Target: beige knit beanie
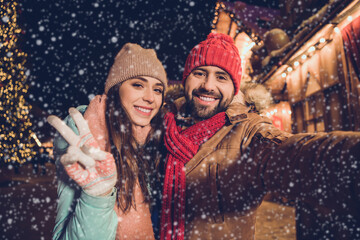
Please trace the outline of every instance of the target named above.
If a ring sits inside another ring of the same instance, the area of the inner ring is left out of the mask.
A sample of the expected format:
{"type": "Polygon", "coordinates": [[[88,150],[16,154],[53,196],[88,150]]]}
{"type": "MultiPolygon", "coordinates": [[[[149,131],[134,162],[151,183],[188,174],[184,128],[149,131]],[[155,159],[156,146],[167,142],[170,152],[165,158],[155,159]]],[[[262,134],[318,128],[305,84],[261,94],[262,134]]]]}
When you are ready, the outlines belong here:
{"type": "Polygon", "coordinates": [[[115,58],[115,61],[110,70],[105,85],[105,94],[107,94],[110,88],[117,84],[129,79],[135,78],[139,76],[147,76],[155,78],[161,81],[164,85],[165,91],[167,87],[167,79],[165,70],[162,64],[157,57],[156,52],[152,49],[145,49],[137,44],[130,43],[126,43],[119,52],[115,58]]]}

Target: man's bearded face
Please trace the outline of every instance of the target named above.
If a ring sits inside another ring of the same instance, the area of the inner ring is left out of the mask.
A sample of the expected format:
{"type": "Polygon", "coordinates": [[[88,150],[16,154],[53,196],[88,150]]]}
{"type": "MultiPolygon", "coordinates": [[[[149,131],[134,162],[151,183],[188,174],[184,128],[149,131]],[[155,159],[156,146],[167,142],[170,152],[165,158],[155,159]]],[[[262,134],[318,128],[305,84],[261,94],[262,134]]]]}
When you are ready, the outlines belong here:
{"type": "Polygon", "coordinates": [[[190,114],[197,120],[202,120],[210,118],[220,112],[225,111],[232,100],[234,96],[234,87],[233,82],[229,74],[225,71],[218,67],[212,66],[202,66],[193,70],[187,78],[185,84],[185,95],[188,105],[190,108],[190,114]]]}

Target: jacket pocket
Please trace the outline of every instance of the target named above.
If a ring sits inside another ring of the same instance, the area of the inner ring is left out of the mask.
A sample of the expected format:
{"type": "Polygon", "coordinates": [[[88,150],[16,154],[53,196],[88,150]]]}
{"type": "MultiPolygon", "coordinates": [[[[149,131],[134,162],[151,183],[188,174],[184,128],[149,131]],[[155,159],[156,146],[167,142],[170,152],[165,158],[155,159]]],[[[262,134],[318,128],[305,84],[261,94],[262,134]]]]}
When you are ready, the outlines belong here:
{"type": "Polygon", "coordinates": [[[214,223],[223,223],[224,221],[223,209],[222,200],[222,195],[220,191],[219,172],[220,165],[217,163],[210,163],[209,166],[209,175],[210,195],[210,199],[211,215],[213,219],[214,223]]]}

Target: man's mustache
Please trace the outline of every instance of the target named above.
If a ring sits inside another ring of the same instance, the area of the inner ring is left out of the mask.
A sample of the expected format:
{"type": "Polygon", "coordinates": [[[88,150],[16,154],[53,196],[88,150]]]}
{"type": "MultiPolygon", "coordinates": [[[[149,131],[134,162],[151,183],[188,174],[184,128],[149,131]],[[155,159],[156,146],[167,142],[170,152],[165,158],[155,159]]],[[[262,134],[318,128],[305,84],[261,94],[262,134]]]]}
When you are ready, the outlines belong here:
{"type": "Polygon", "coordinates": [[[214,97],[220,99],[222,98],[222,95],[220,93],[216,93],[212,91],[209,91],[203,88],[197,88],[199,89],[194,89],[192,93],[193,97],[195,95],[201,95],[201,94],[214,97]]]}

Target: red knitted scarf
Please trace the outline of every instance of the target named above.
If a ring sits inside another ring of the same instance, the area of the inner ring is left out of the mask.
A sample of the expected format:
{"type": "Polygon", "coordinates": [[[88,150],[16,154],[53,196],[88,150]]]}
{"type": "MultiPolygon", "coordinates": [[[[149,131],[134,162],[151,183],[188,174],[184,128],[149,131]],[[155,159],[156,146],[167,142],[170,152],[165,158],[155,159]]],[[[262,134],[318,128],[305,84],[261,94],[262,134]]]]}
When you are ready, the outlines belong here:
{"type": "Polygon", "coordinates": [[[164,182],[161,218],[161,240],[177,240],[184,239],[185,219],[185,199],[186,185],[185,164],[192,159],[197,152],[201,144],[205,142],[215,134],[225,123],[225,112],[221,112],[206,120],[197,123],[182,131],[180,127],[176,125],[176,122],[173,113],[167,113],[164,118],[165,122],[166,130],[164,138],[166,147],[168,151],[166,165],[166,170],[164,182]],[[175,209],[171,209],[173,205],[175,209]]]}

